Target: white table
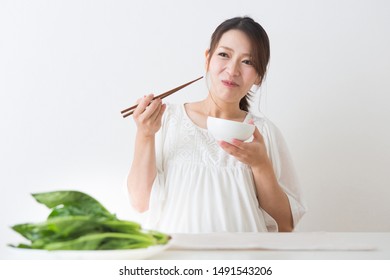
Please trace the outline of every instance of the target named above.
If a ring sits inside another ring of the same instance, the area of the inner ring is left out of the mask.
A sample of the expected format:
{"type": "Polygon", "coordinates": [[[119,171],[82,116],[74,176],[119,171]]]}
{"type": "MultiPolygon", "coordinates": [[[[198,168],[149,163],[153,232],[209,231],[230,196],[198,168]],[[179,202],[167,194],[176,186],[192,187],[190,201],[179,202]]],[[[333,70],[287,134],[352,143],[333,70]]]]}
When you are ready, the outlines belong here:
{"type": "MultiPolygon", "coordinates": [[[[149,260],[131,260],[127,258],[115,257],[102,259],[97,252],[99,261],[80,261],[76,262],[58,261],[48,263],[45,259],[69,259],[65,257],[53,258],[41,258],[33,254],[31,258],[24,256],[10,254],[11,250],[0,250],[0,279],[10,279],[4,276],[13,275],[17,271],[17,279],[33,279],[35,275],[41,279],[52,279],[60,270],[62,279],[74,278],[79,279],[117,279],[119,269],[130,268],[155,268],[170,269],[178,267],[182,271],[189,268],[203,269],[204,277],[198,275],[196,279],[210,279],[216,268],[219,274],[220,269],[235,268],[254,267],[259,266],[272,269],[272,279],[301,279],[317,279],[319,271],[323,279],[352,279],[356,278],[369,279],[390,279],[388,265],[390,258],[390,232],[378,233],[358,233],[297,232],[293,233],[236,233],[214,234],[173,234],[172,243],[168,249],[150,257],[149,260]],[[319,260],[308,264],[308,260],[319,260]],[[368,264],[367,260],[377,260],[368,264]],[[116,261],[105,261],[112,258],[116,261]],[[342,263],[338,260],[348,260],[342,263]],[[40,260],[31,262],[30,259],[40,260]],[[366,260],[362,262],[353,260],[366,260]],[[298,262],[287,260],[299,260],[298,262]]],[[[72,259],[96,260],[79,253],[72,259]]],[[[250,279],[244,275],[234,277],[238,279],[250,279]]],[[[157,276],[150,279],[161,279],[157,276]]],[[[188,279],[184,276],[177,279],[188,279]]],[[[221,273],[221,277],[229,277],[221,273]]]]}
{"type": "Polygon", "coordinates": [[[293,233],[235,233],[213,234],[179,234],[173,235],[173,239],[172,246],[167,250],[153,257],[152,259],[167,260],[213,260],[217,259],[226,260],[236,259],[237,260],[258,259],[281,260],[297,259],[298,260],[336,260],[340,259],[357,260],[361,259],[368,260],[390,260],[390,232],[375,233],[373,232],[339,232],[335,233],[323,232],[297,232],[293,233]]]}
{"type": "MultiPolygon", "coordinates": [[[[343,260],[390,260],[390,232],[375,233],[371,232],[360,232],[334,233],[324,232],[296,232],[292,233],[226,233],[204,234],[174,234],[169,248],[149,258],[156,260],[277,260],[343,260]]],[[[108,255],[97,252],[91,258],[83,254],[74,254],[67,257],[62,255],[54,257],[45,251],[37,255],[35,251],[29,255],[16,253],[14,249],[3,246],[0,250],[0,259],[4,260],[21,259],[103,259],[108,255]]],[[[116,255],[110,256],[106,259],[126,259],[126,256],[116,255]]]]}

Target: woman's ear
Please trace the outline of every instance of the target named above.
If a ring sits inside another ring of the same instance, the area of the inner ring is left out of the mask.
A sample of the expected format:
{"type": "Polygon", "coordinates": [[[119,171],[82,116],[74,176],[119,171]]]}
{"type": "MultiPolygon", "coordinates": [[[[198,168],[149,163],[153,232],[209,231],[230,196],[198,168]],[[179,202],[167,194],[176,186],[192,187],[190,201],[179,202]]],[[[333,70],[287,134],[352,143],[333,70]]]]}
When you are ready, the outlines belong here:
{"type": "Polygon", "coordinates": [[[210,56],[209,58],[210,54],[210,49],[206,49],[205,54],[205,68],[207,73],[209,66],[209,62],[210,56]]]}

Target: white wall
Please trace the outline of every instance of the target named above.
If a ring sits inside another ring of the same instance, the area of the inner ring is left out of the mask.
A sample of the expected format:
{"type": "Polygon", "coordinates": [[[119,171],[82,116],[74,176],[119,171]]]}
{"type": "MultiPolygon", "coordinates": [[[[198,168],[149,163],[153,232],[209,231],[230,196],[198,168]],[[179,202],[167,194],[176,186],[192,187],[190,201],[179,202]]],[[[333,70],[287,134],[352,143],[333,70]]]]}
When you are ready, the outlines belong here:
{"type": "MultiPolygon", "coordinates": [[[[35,192],[65,189],[75,189],[87,192],[98,199],[121,218],[138,219],[130,210],[125,184],[125,180],[132,156],[135,127],[131,118],[123,120],[119,112],[133,103],[138,97],[150,92],[160,92],[204,74],[204,52],[208,45],[211,33],[222,20],[239,15],[249,15],[261,23],[267,31],[271,40],[272,56],[268,75],[262,91],[261,109],[283,132],[293,155],[310,210],[297,229],[304,231],[389,231],[390,197],[389,179],[390,153],[389,111],[390,79],[390,32],[389,1],[247,1],[181,1],[177,0],[155,1],[2,1],[0,5],[0,160],[1,212],[0,231],[1,243],[13,242],[18,237],[8,227],[16,223],[41,221],[49,211],[37,204],[29,194],[35,192]]],[[[207,96],[202,82],[168,99],[174,103],[201,99],[207,96]]]]}

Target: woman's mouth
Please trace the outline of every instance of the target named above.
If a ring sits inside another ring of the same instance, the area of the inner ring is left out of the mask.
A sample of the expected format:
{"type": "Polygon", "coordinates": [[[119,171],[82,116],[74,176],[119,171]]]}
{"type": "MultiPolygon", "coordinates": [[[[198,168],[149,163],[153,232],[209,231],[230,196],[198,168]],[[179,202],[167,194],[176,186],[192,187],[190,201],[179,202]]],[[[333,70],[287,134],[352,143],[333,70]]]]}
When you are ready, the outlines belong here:
{"type": "Polygon", "coordinates": [[[239,85],[233,81],[227,80],[222,80],[222,84],[227,87],[231,88],[236,87],[239,85]]]}

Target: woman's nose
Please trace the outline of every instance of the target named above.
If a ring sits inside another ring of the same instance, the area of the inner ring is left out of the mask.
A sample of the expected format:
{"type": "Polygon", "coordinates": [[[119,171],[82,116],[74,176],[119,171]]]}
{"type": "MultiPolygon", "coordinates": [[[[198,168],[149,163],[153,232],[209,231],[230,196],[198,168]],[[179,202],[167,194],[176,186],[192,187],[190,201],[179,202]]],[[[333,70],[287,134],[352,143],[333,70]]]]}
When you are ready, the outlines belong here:
{"type": "Polygon", "coordinates": [[[239,63],[235,62],[236,61],[231,60],[228,64],[226,69],[229,75],[234,76],[238,76],[239,74],[239,63]]]}

